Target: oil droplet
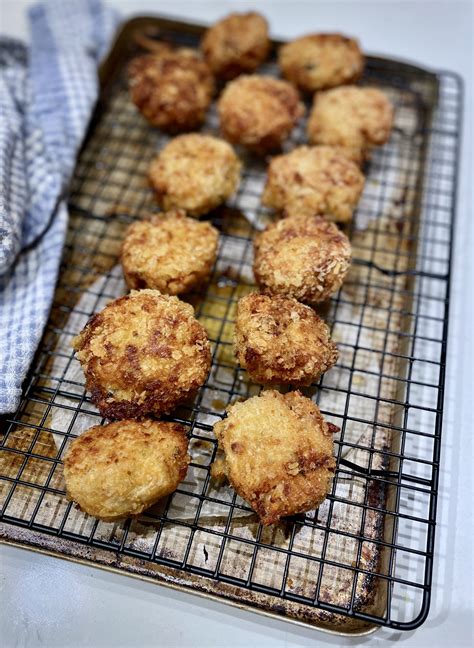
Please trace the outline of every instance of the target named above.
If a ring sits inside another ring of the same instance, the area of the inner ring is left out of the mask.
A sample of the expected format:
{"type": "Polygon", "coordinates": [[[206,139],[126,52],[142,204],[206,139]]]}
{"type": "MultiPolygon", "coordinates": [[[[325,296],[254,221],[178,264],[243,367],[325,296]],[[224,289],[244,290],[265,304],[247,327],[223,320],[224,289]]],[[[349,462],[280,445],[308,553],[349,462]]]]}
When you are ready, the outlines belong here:
{"type": "Polygon", "coordinates": [[[217,410],[224,410],[226,406],[226,403],[221,399],[214,399],[212,402],[212,407],[217,410]]]}

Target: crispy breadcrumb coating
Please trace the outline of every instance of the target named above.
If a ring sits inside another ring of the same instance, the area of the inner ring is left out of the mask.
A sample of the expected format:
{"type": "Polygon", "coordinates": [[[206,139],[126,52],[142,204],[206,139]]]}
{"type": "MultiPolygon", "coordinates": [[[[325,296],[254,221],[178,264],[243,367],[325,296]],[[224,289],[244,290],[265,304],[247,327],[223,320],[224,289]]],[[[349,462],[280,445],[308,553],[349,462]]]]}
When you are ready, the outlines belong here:
{"type": "Polygon", "coordinates": [[[303,91],[309,93],[357,81],[361,77],[364,66],[364,59],[357,40],[338,34],[311,34],[299,38],[283,45],[279,50],[278,59],[283,76],[303,91]]]}
{"type": "Polygon", "coordinates": [[[287,216],[320,214],[339,222],[346,222],[350,220],[364,188],[365,179],[358,166],[334,148],[327,146],[301,146],[286,154],[274,157],[270,162],[266,184],[262,198],[262,203],[277,210],[283,210],[287,216]]]}
{"type": "Polygon", "coordinates": [[[192,306],[173,296],[162,295],[156,290],[133,291],[111,302],[100,312],[92,317],[81,333],[73,339],[73,345],[86,377],[86,387],[91,393],[91,399],[105,418],[118,419],[139,417],[151,413],[158,415],[170,412],[180,403],[192,397],[206,380],[211,361],[210,345],[205,330],[195,318],[192,306]]]}
{"type": "Polygon", "coordinates": [[[161,207],[165,210],[180,208],[186,211],[189,215],[198,216],[207,213],[221,204],[235,192],[240,182],[241,163],[230,144],[221,139],[208,135],[194,133],[176,137],[167,144],[151,164],[149,172],[149,179],[161,207]]]}
{"type": "Polygon", "coordinates": [[[254,241],[254,249],[255,255],[253,268],[256,281],[262,291],[271,294],[280,294],[310,304],[315,304],[326,300],[341,287],[351,262],[351,245],[346,236],[332,223],[320,216],[292,216],[269,225],[264,231],[257,235],[254,241]]]}
{"type": "Polygon", "coordinates": [[[218,463],[212,473],[219,479],[223,470],[230,483],[239,495],[246,500],[265,525],[276,523],[283,517],[308,511],[318,507],[328,494],[335,468],[332,434],[317,405],[297,391],[282,394],[274,390],[269,390],[242,402],[237,402],[228,408],[228,417],[214,425],[214,431],[225,456],[224,462],[218,463]]]}
{"type": "Polygon", "coordinates": [[[146,420],[125,420],[101,426],[94,426],[71,443],[64,459],[64,474],[68,498],[77,502],[81,509],[90,515],[108,521],[136,515],[147,509],[163,497],[173,492],[186,475],[190,458],[188,454],[188,441],[184,427],[178,424],[146,420]]]}
{"type": "Polygon", "coordinates": [[[268,76],[250,75],[244,75],[227,84],[218,102],[218,108],[221,130],[224,136],[231,142],[242,145],[258,153],[263,153],[280,148],[283,142],[287,139],[299,118],[303,115],[304,107],[295,88],[287,82],[268,76]]]}
{"type": "Polygon", "coordinates": [[[255,12],[247,13],[233,13],[220,20],[206,31],[201,42],[201,49],[205,59],[215,76],[227,80],[233,79],[241,73],[252,72],[267,58],[270,48],[270,42],[268,36],[268,23],[263,16],[255,12]]]}
{"type": "Polygon", "coordinates": [[[129,288],[134,289],[148,288],[157,289],[163,294],[176,295],[188,292],[208,278],[216,258],[219,233],[209,222],[202,222],[186,216],[183,210],[173,210],[154,216],[149,220],[135,222],[128,228],[122,245],[121,260],[126,282],[129,288]]]}
{"type": "Polygon", "coordinates": [[[314,100],[307,127],[308,137],[312,144],[323,144],[342,148],[347,156],[359,163],[370,156],[370,150],[375,146],[381,145],[388,141],[392,127],[394,111],[391,103],[383,92],[375,88],[351,86],[346,86],[315,94],[314,100]]]}
{"type": "Polygon", "coordinates": [[[331,339],[328,326],[312,309],[291,298],[250,293],[238,301],[235,327],[235,352],[241,366],[246,369],[252,381],[262,384],[291,384],[295,386],[308,385],[316,381],[319,376],[333,366],[337,360],[338,354],[336,345],[331,339]]]}
{"type": "Polygon", "coordinates": [[[169,51],[164,48],[158,53],[142,55],[132,60],[129,66],[129,87],[131,99],[150,124],[172,133],[191,130],[197,127],[203,122],[214,93],[214,78],[209,68],[196,51],[185,48],[169,51]]]}

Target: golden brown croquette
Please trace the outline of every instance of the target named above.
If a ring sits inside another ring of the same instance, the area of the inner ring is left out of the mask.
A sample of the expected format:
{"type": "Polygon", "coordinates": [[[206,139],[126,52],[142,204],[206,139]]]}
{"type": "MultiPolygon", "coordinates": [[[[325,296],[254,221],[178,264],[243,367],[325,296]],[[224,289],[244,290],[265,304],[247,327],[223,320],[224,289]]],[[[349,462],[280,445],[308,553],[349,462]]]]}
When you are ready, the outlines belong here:
{"type": "Polygon", "coordinates": [[[171,133],[193,130],[203,122],[214,93],[214,81],[210,69],[197,52],[190,49],[183,48],[166,52],[165,48],[162,53],[146,54],[133,59],[129,66],[129,87],[131,99],[149,123],[171,133]]]}
{"type": "Polygon", "coordinates": [[[64,473],[67,497],[76,502],[85,513],[107,521],[138,515],[163,497],[173,492],[186,475],[190,458],[188,454],[188,440],[184,429],[180,424],[146,420],[126,420],[101,426],[94,426],[71,443],[64,458],[64,473]]]}
{"type": "Polygon", "coordinates": [[[151,413],[157,416],[172,411],[176,406],[192,397],[207,378],[211,361],[210,345],[205,330],[195,318],[192,306],[173,296],[163,295],[155,290],[133,291],[111,302],[100,312],[92,317],[81,333],[73,339],[73,345],[86,377],[86,387],[91,393],[91,399],[104,417],[115,419],[135,418],[151,413]]]}
{"type": "Polygon", "coordinates": [[[251,73],[267,58],[270,48],[270,42],[268,36],[268,23],[263,16],[255,12],[247,13],[233,13],[220,20],[206,31],[201,42],[201,50],[206,61],[215,76],[225,80],[230,80],[243,73],[251,73]]]}
{"type": "Polygon", "coordinates": [[[274,157],[270,162],[266,184],[262,198],[262,203],[277,210],[282,210],[286,216],[321,214],[334,221],[346,222],[350,220],[363,190],[365,179],[358,166],[334,148],[327,146],[301,146],[286,154],[274,157]]]}
{"type": "Polygon", "coordinates": [[[282,394],[274,390],[268,390],[243,402],[237,402],[228,408],[228,417],[214,425],[214,431],[225,457],[223,463],[216,463],[213,475],[218,478],[224,473],[237,493],[246,500],[265,525],[276,523],[283,517],[308,511],[318,507],[328,494],[335,468],[332,433],[316,405],[297,391],[282,394]]]}
{"type": "Polygon", "coordinates": [[[308,304],[315,304],[326,300],[341,287],[351,262],[351,245],[346,236],[331,222],[320,216],[292,216],[271,224],[255,238],[254,245],[255,256],[253,269],[256,281],[263,292],[291,297],[308,304]]]}
{"type": "Polygon", "coordinates": [[[207,213],[221,204],[235,192],[240,182],[241,163],[230,144],[223,140],[212,136],[193,133],[176,137],[167,144],[151,164],[149,172],[149,178],[159,204],[165,210],[176,208],[184,209],[189,215],[198,216],[207,213]]]}
{"type": "Polygon", "coordinates": [[[315,94],[314,100],[307,127],[308,137],[312,144],[322,144],[332,146],[341,147],[346,155],[358,163],[370,156],[370,152],[373,147],[384,144],[389,139],[393,121],[393,106],[383,92],[375,88],[351,86],[344,86],[315,94]]]}
{"type": "Polygon", "coordinates": [[[175,295],[188,292],[208,279],[216,258],[219,233],[210,223],[186,217],[183,210],[172,210],[135,223],[128,227],[122,246],[121,261],[126,282],[130,289],[153,288],[164,294],[175,295]]]}
{"type": "Polygon", "coordinates": [[[304,110],[297,91],[292,85],[285,81],[268,76],[250,75],[243,75],[227,84],[218,102],[218,109],[221,130],[223,134],[230,142],[242,145],[260,154],[280,148],[283,142],[287,139],[304,110]]]}
{"type": "Polygon", "coordinates": [[[283,76],[304,92],[313,93],[317,91],[355,82],[361,77],[364,66],[364,59],[357,40],[338,34],[311,34],[299,38],[283,45],[279,50],[278,59],[283,76]]]}
{"type": "Polygon", "coordinates": [[[291,384],[295,386],[309,385],[317,380],[319,376],[334,365],[338,356],[337,347],[331,339],[328,326],[310,307],[302,304],[294,299],[276,295],[272,296],[254,293],[250,293],[238,301],[235,327],[235,351],[240,365],[246,369],[252,381],[262,384],[291,384]]]}

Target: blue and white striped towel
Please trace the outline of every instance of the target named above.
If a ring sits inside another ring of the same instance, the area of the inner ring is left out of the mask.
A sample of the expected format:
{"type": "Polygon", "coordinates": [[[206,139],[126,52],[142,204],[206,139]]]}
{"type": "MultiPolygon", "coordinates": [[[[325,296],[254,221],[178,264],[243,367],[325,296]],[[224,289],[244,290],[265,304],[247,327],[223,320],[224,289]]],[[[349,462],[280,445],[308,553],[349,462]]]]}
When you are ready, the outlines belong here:
{"type": "Polygon", "coordinates": [[[115,13],[103,7],[100,0],[52,0],[33,7],[29,13],[31,44],[29,51],[20,42],[7,38],[0,38],[0,368],[0,414],[15,411],[21,395],[21,386],[41,337],[51,306],[66,232],[68,217],[65,198],[79,148],[83,139],[98,91],[97,66],[107,49],[117,22],[115,13]]]}

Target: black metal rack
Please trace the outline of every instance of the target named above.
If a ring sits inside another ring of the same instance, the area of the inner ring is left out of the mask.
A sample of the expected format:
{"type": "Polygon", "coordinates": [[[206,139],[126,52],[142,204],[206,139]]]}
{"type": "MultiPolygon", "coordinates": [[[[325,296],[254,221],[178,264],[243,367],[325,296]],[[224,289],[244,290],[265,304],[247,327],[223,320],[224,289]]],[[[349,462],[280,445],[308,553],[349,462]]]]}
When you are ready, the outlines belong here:
{"type": "MultiPolygon", "coordinates": [[[[430,600],[443,406],[452,247],[462,99],[461,81],[451,73],[432,74],[401,63],[369,57],[364,82],[383,86],[396,105],[397,123],[390,143],[376,152],[367,170],[369,180],[350,232],[355,249],[354,273],[325,312],[342,349],[336,381],[329,372],[310,393],[319,402],[324,414],[342,430],[336,440],[337,466],[332,493],[320,511],[296,517],[275,528],[260,527],[248,506],[229,489],[219,490],[210,481],[209,468],[216,451],[211,425],[234,398],[259,392],[232,360],[232,320],[237,297],[251,289],[250,265],[253,235],[269,215],[258,205],[266,164],[248,157],[238,194],[227,206],[209,215],[221,233],[219,257],[208,285],[189,297],[200,320],[208,327],[213,348],[213,365],[209,379],[192,405],[180,408],[171,418],[189,429],[193,476],[190,487],[186,482],[164,502],[136,520],[107,525],[84,515],[65,499],[61,460],[67,442],[83,424],[102,421],[85,393],[82,379],[76,373],[70,341],[87,319],[122,289],[116,264],[123,230],[130,221],[157,209],[144,179],[150,159],[167,138],[145,124],[128,100],[123,63],[135,52],[130,29],[104,80],[102,95],[77,167],[69,201],[71,216],[67,243],[50,320],[28,377],[18,411],[5,419],[0,439],[2,539],[188,587],[294,619],[345,630],[344,617],[360,624],[350,631],[371,623],[408,631],[426,619],[430,600]]],[[[172,42],[195,45],[198,31],[160,21],[162,32],[172,42]]],[[[291,146],[305,141],[303,124],[294,131],[291,146]]],[[[214,107],[204,129],[218,130],[214,107]]],[[[264,71],[275,73],[273,62],[264,71]]]]}

